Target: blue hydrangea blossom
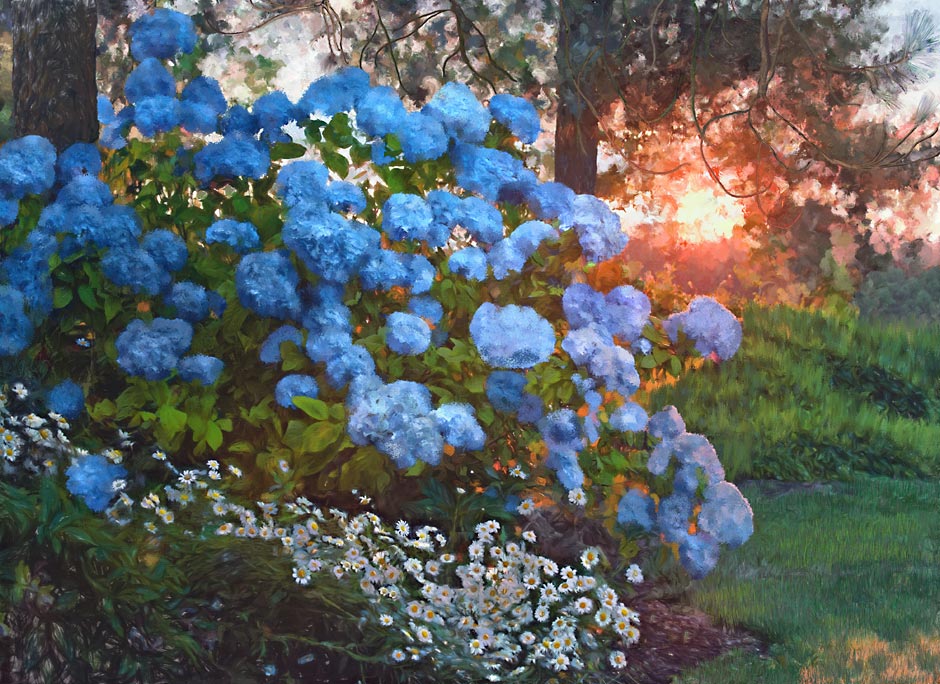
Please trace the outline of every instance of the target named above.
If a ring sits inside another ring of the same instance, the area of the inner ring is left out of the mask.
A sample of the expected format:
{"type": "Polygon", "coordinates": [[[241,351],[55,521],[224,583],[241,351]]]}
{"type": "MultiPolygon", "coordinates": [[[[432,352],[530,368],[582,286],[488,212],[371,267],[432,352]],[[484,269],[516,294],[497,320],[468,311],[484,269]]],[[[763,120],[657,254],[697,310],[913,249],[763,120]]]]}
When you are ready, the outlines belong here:
{"type": "Polygon", "coordinates": [[[129,33],[131,37],[131,53],[135,60],[141,61],[148,58],[169,59],[181,52],[188,54],[194,50],[197,38],[192,20],[189,16],[173,10],[158,8],[136,20],[131,26],[129,33]]]}
{"type": "Polygon", "coordinates": [[[648,416],[644,408],[635,402],[626,402],[625,404],[617,408],[609,418],[609,425],[614,429],[623,432],[638,432],[642,431],[646,428],[648,421],[648,416]]]}
{"type": "Polygon", "coordinates": [[[249,222],[239,222],[232,219],[221,219],[214,222],[206,231],[206,243],[211,244],[221,243],[228,245],[239,254],[244,254],[260,247],[260,238],[254,225],[249,222]]]}
{"type": "Polygon", "coordinates": [[[284,377],[279,380],[275,388],[275,398],[278,404],[285,408],[296,408],[293,399],[296,396],[301,396],[313,398],[317,398],[319,389],[315,378],[311,376],[300,374],[292,374],[284,377]]]}
{"type": "Polygon", "coordinates": [[[179,361],[178,371],[181,379],[187,382],[197,382],[206,386],[212,385],[216,382],[224,367],[223,361],[215,357],[201,354],[184,357],[179,361]]]}
{"type": "Polygon", "coordinates": [[[146,58],[133,70],[126,80],[124,88],[125,96],[130,103],[135,105],[139,102],[150,98],[159,97],[171,99],[176,99],[176,81],[170,72],[157,58],[146,58]]]}
{"type": "Polygon", "coordinates": [[[7,199],[21,199],[28,194],[40,194],[53,186],[55,179],[56,150],[46,138],[34,134],[7,141],[0,149],[0,195],[7,199]]]}
{"type": "Polygon", "coordinates": [[[686,311],[669,316],[662,324],[673,343],[678,340],[678,330],[683,330],[687,336],[695,342],[696,349],[704,356],[714,354],[721,360],[727,360],[735,354],[742,342],[742,328],[735,316],[722,305],[710,297],[700,296],[693,299],[686,311]]]}
{"type": "Polygon", "coordinates": [[[401,193],[397,193],[390,196],[383,206],[382,211],[382,229],[392,241],[415,240],[422,240],[426,238],[434,218],[431,208],[424,199],[416,195],[401,193]]]}
{"type": "Polygon", "coordinates": [[[301,304],[297,291],[299,277],[292,263],[283,250],[273,252],[254,252],[244,257],[237,267],[235,277],[237,294],[242,305],[260,315],[283,319],[295,319],[300,315],[301,304]]]}
{"type": "Polygon", "coordinates": [[[478,450],[483,448],[486,438],[484,431],[475,418],[473,406],[463,403],[448,403],[441,406],[432,413],[434,419],[446,442],[456,448],[470,450],[478,450]]]}
{"type": "Polygon", "coordinates": [[[489,129],[490,116],[467,85],[449,81],[440,88],[424,107],[422,111],[438,120],[448,135],[455,139],[469,143],[482,143],[489,129]]]}
{"type": "Polygon", "coordinates": [[[604,201],[592,195],[576,195],[570,206],[560,218],[562,226],[566,228],[574,228],[585,256],[590,262],[601,262],[619,255],[627,246],[628,236],[622,229],[619,216],[611,210],[604,201]]]}
{"type": "Polygon", "coordinates": [[[176,309],[176,315],[184,320],[194,323],[200,322],[209,315],[209,303],[206,289],[202,286],[189,281],[182,281],[174,284],[171,289],[169,294],[164,298],[166,303],[176,309]]]}
{"type": "Polygon", "coordinates": [[[630,488],[621,499],[618,505],[617,520],[621,525],[638,525],[646,531],[650,531],[654,528],[655,505],[651,497],[640,489],[630,488]]]}
{"type": "Polygon", "coordinates": [[[732,548],[737,548],[750,538],[754,531],[753,520],[753,512],[748,502],[735,485],[727,482],[719,482],[708,487],[705,491],[705,499],[698,517],[699,527],[706,533],[710,534],[720,543],[725,544],[732,548]]]}
{"type": "Polygon", "coordinates": [[[81,386],[68,378],[55,386],[47,393],[46,404],[50,410],[60,414],[68,419],[76,419],[85,412],[85,396],[81,386]]]}
{"type": "Polygon", "coordinates": [[[367,73],[356,67],[347,67],[322,77],[313,82],[305,92],[298,103],[298,109],[305,115],[321,115],[329,117],[341,112],[347,112],[356,108],[362,98],[370,89],[370,80],[367,73]]]}
{"type": "Polygon", "coordinates": [[[56,163],[56,174],[59,184],[66,184],[76,176],[82,175],[97,176],[102,167],[101,154],[94,144],[78,142],[71,145],[60,154],[56,163]]]}
{"type": "Polygon", "coordinates": [[[493,371],[487,378],[485,385],[486,396],[495,410],[510,413],[517,411],[522,403],[526,384],[525,374],[513,371],[493,371]]]}
{"type": "Polygon", "coordinates": [[[242,133],[235,132],[224,136],[222,140],[216,143],[209,143],[194,155],[195,177],[204,184],[217,177],[229,178],[242,177],[260,179],[266,175],[271,165],[270,152],[264,143],[242,133]]]}
{"type": "Polygon", "coordinates": [[[299,347],[303,345],[303,337],[301,331],[295,327],[290,325],[284,325],[272,332],[265,340],[260,349],[259,357],[262,362],[268,364],[279,363],[281,360],[281,354],[280,347],[282,343],[288,341],[293,343],[299,347]]]}
{"type": "Polygon", "coordinates": [[[502,308],[485,301],[475,312],[470,324],[470,336],[485,363],[493,367],[518,369],[529,368],[547,360],[555,349],[555,331],[549,322],[530,307],[511,305],[502,308]]]}
{"type": "Polygon", "coordinates": [[[180,319],[155,318],[149,325],[140,319],[133,320],[118,337],[116,341],[118,365],[129,374],[153,381],[167,378],[178,365],[180,357],[189,349],[193,334],[192,326],[187,322],[180,319]]]}
{"type": "Polygon", "coordinates": [[[486,279],[487,275],[487,254],[477,247],[468,247],[456,251],[451,254],[448,260],[448,267],[452,273],[463,276],[469,280],[477,281],[486,279]]]}
{"type": "Polygon", "coordinates": [[[394,312],[387,317],[388,331],[386,341],[389,348],[396,353],[406,355],[415,355],[423,353],[430,346],[431,331],[428,325],[423,319],[416,315],[400,312],[394,312]]]}
{"type": "Polygon", "coordinates": [[[541,130],[540,117],[534,106],[527,99],[506,94],[497,94],[490,99],[489,110],[494,119],[505,126],[523,143],[530,144],[535,142],[541,130]]]}
{"type": "Polygon", "coordinates": [[[141,248],[148,253],[160,267],[169,272],[176,272],[184,267],[188,259],[188,252],[186,244],[177,234],[165,229],[157,229],[146,234],[141,241],[141,248]]]}
{"type": "Polygon", "coordinates": [[[66,472],[66,488],[72,494],[82,499],[91,510],[97,512],[103,511],[117,494],[113,486],[114,481],[126,477],[127,472],[122,466],[111,463],[102,455],[94,454],[88,454],[74,459],[66,472]]]}

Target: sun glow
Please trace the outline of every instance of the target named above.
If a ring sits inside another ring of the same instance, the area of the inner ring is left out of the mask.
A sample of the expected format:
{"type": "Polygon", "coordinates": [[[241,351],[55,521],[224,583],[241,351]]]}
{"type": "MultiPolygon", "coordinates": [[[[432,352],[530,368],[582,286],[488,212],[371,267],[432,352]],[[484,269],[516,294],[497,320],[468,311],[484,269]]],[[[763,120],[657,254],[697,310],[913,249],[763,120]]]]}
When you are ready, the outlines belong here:
{"type": "Polygon", "coordinates": [[[696,189],[689,187],[678,200],[674,219],[679,225],[677,232],[680,238],[694,244],[715,241],[731,237],[736,226],[745,224],[743,208],[734,198],[724,194],[718,194],[712,188],[696,189]]]}

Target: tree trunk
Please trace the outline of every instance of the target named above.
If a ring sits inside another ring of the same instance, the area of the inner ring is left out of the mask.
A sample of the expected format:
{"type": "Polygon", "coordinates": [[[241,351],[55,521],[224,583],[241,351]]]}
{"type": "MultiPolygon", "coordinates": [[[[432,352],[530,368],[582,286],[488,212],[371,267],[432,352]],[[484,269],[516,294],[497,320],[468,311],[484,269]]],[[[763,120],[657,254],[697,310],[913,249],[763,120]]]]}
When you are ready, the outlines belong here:
{"type": "Polygon", "coordinates": [[[555,180],[567,185],[579,194],[594,194],[597,177],[597,156],[599,137],[599,126],[597,118],[586,106],[581,105],[580,111],[575,111],[562,99],[559,103],[556,121],[555,142],[555,180]]]}
{"type": "Polygon", "coordinates": [[[48,138],[59,151],[76,142],[94,142],[98,136],[95,32],[97,24],[97,0],[13,0],[13,83],[15,132],[17,136],[36,134],[48,138]]]}
{"type": "Polygon", "coordinates": [[[612,30],[613,0],[559,0],[559,36],[556,58],[560,79],[558,90],[559,101],[555,137],[555,178],[579,193],[594,193],[597,176],[597,154],[599,138],[599,124],[595,112],[602,113],[606,108],[606,98],[598,87],[602,77],[598,71],[608,32],[612,30]]]}

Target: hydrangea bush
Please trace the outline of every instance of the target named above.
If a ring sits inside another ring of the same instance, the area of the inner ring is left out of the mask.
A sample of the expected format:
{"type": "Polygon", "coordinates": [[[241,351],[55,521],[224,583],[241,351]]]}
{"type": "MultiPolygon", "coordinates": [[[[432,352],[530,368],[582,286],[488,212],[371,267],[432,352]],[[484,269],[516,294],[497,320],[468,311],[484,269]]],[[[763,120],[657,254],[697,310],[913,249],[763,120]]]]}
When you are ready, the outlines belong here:
{"type": "MultiPolygon", "coordinates": [[[[91,425],[129,428],[199,467],[215,452],[234,456],[248,475],[238,486],[272,505],[300,494],[351,503],[338,492],[359,491],[376,498],[378,509],[395,515],[431,479],[492,494],[519,516],[553,500],[606,518],[629,539],[652,534],[673,547],[692,576],[701,577],[716,564],[719,544],[738,546],[752,532],[751,510],[724,472],[705,436],[689,434],[672,406],[652,417],[629,399],[655,368],[678,374],[687,355],[732,356],[742,340],[739,322],[708,297],[664,321],[652,317],[648,297],[626,284],[601,293],[585,283],[585,272],[621,253],[628,241],[618,218],[602,201],[541,180],[523,162],[523,145],[537,134],[538,114],[523,99],[496,97],[486,107],[463,84],[448,83],[419,111],[409,112],[391,88],[372,86],[363,71],[350,67],[314,82],[296,104],[280,92],[261,97],[250,107],[228,106],[217,83],[174,62],[194,47],[194,31],[185,16],[160,9],[134,26],[130,49],[139,64],[126,80],[124,107],[100,99],[101,148],[79,144],[57,155],[47,141],[33,136],[9,142],[0,151],[0,200],[10,205],[0,289],[0,353],[45,360],[55,402],[74,416],[80,399],[68,379],[81,383],[91,425]]],[[[122,465],[89,459],[71,473],[72,491],[94,508],[106,506],[103,485],[122,465]]],[[[116,519],[125,499],[108,509],[116,519]]]]}

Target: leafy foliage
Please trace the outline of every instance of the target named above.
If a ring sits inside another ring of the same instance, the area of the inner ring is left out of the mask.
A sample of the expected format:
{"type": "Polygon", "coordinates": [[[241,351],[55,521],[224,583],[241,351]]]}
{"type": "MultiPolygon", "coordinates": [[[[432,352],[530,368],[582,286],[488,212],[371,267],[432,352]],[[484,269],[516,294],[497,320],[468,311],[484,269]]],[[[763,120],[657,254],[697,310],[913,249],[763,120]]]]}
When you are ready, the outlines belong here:
{"type": "Polygon", "coordinates": [[[915,324],[934,324],[940,321],[940,267],[935,266],[909,275],[899,268],[891,268],[881,271],[874,271],[868,275],[855,297],[854,303],[858,306],[861,316],[872,321],[885,322],[905,322],[915,324]]]}
{"type": "Polygon", "coordinates": [[[767,310],[752,306],[745,310],[745,335],[740,354],[717,370],[710,367],[684,377],[675,384],[649,387],[649,400],[652,406],[670,402],[681,408],[690,428],[713,436],[731,478],[756,477],[804,481],[850,477],[862,473],[907,477],[937,473],[939,466],[934,445],[940,436],[940,386],[937,381],[940,364],[937,348],[938,332],[935,327],[873,326],[849,313],[840,317],[780,307],[767,310]],[[737,412],[746,412],[750,419],[741,423],[737,412]]]}

